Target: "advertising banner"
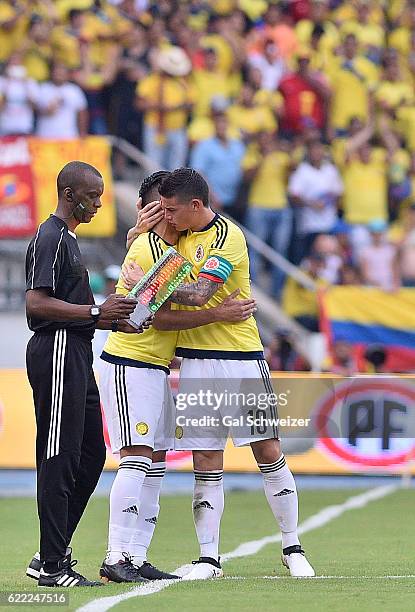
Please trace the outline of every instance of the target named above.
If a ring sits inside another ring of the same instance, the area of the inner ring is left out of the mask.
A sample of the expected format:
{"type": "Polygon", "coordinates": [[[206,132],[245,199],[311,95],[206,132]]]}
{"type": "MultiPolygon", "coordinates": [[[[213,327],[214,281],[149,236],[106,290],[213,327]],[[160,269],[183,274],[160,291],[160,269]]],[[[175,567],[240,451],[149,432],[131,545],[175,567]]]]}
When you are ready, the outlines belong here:
{"type": "Polygon", "coordinates": [[[31,164],[31,155],[28,140],[22,137],[6,137],[0,139],[0,238],[19,238],[29,236],[35,232],[37,221],[37,217],[33,175],[31,164]]]}
{"type": "Polygon", "coordinates": [[[103,176],[104,184],[104,193],[101,199],[102,208],[93,223],[80,225],[78,235],[86,237],[108,237],[114,235],[116,228],[116,212],[114,202],[111,165],[111,148],[105,137],[89,136],[83,139],[63,140],[51,140],[35,138],[15,137],[0,138],[0,238],[20,238],[33,236],[38,224],[45,220],[54,210],[57,202],[56,179],[59,172],[66,163],[76,160],[83,161],[96,167],[103,176]]]}
{"type": "MultiPolygon", "coordinates": [[[[270,418],[278,417],[276,424],[289,465],[294,472],[309,474],[337,474],[370,473],[386,474],[415,473],[415,376],[375,376],[347,378],[317,375],[273,373],[272,385],[279,402],[276,415],[271,412],[270,418]]],[[[35,422],[31,391],[25,371],[21,370],[0,370],[0,468],[33,468],[35,453],[35,422]]],[[[213,402],[204,404],[200,386],[198,393],[198,408],[195,413],[192,396],[178,393],[178,373],[174,372],[169,379],[176,398],[177,416],[181,420],[175,431],[177,439],[186,433],[187,419],[191,420],[194,428],[200,418],[205,417],[200,435],[204,435],[206,417],[211,410],[212,418],[228,422],[230,401],[226,404],[224,397],[212,392],[213,402]]],[[[235,448],[229,440],[225,452],[225,470],[242,472],[258,470],[249,446],[235,448]]],[[[261,403],[247,409],[248,421],[243,427],[252,428],[256,438],[260,437],[267,413],[267,406],[261,403]]],[[[192,470],[192,452],[175,451],[168,454],[168,469],[192,470]]],[[[108,433],[103,429],[108,449],[106,469],[114,469],[119,461],[109,452],[108,433]]],[[[231,422],[232,433],[238,435],[239,422],[231,422]]],[[[214,381],[216,389],[219,381],[214,381]]]]}

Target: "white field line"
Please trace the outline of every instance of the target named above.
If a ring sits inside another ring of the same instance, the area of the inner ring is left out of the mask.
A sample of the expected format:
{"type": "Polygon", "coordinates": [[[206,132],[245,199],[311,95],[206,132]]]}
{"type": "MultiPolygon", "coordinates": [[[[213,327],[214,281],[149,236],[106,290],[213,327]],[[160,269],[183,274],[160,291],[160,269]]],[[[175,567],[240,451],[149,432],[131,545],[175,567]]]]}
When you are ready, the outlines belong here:
{"type": "MultiPolygon", "coordinates": [[[[415,579],[415,574],[408,574],[406,575],[396,575],[368,576],[338,575],[323,575],[311,577],[303,577],[297,579],[306,580],[334,580],[345,579],[350,580],[371,579],[369,580],[378,579],[415,579]]],[[[291,581],[294,579],[290,576],[277,576],[225,576],[220,580],[253,580],[251,579],[260,580],[287,580],[291,581]]]]}
{"type": "MultiPolygon", "coordinates": [[[[341,504],[329,506],[324,508],[301,523],[298,530],[299,534],[303,534],[319,528],[325,525],[350,510],[363,508],[369,503],[387,496],[397,489],[397,486],[389,485],[372,489],[356,496],[351,497],[341,504]]],[[[128,591],[114,596],[104,597],[96,599],[79,608],[76,612],[105,612],[121,602],[135,597],[151,595],[175,584],[181,580],[161,580],[150,582],[144,585],[135,587],[128,591]]],[[[221,556],[222,563],[236,558],[249,556],[257,553],[268,544],[281,542],[281,534],[276,534],[257,540],[249,541],[241,544],[234,550],[221,556]]],[[[174,573],[178,572],[182,568],[177,568],[174,573]]],[[[275,579],[279,577],[269,577],[275,579]]]]}

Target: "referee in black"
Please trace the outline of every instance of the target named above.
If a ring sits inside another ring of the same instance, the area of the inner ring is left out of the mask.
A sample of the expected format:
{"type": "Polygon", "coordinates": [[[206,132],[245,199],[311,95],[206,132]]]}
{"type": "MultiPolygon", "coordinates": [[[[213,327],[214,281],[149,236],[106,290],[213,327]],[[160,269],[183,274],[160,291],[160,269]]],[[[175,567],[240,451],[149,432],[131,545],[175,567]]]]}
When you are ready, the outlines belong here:
{"type": "Polygon", "coordinates": [[[95,305],[88,278],[74,231],[80,223],[90,223],[101,207],[101,198],[104,187],[102,176],[92,165],[73,160],[60,171],[57,180],[58,204],[55,212],[39,227],[27,250],[26,261],[26,309],[29,328],[34,332],[27,346],[27,373],[33,391],[37,428],[36,452],[37,474],[37,498],[40,527],[40,552],[32,559],[26,574],[37,579],[39,586],[62,587],[101,585],[87,579],[72,568],[77,562],[71,559],[70,541],[99,478],[105,461],[105,453],[99,395],[92,368],[93,357],[91,343],[95,328],[119,330],[125,332],[138,333],[126,320],[137,304],[135,300],[112,295],[100,306],[95,305]]]}

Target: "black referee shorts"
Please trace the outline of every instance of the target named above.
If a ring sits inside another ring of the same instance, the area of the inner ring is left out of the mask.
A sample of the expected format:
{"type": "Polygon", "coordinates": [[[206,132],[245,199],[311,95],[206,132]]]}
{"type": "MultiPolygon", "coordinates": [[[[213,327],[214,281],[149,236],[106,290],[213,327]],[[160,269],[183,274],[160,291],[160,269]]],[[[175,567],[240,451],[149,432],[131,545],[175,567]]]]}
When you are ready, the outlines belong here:
{"type": "Polygon", "coordinates": [[[37,428],[36,451],[37,477],[37,494],[41,536],[40,551],[42,561],[55,562],[62,558],[101,473],[105,459],[105,451],[99,395],[92,368],[93,359],[91,341],[64,329],[49,333],[35,333],[27,345],[27,373],[33,391],[37,428]]]}

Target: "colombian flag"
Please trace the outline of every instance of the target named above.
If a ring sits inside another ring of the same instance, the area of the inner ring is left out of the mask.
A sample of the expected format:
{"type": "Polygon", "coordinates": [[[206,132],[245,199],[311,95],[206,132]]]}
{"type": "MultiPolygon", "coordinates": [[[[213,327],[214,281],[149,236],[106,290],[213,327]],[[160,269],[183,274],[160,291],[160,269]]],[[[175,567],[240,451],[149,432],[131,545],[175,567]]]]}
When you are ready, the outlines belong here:
{"type": "Polygon", "coordinates": [[[356,286],[334,286],[320,291],[319,295],[320,317],[321,328],[328,340],[330,347],[336,342],[342,340],[352,343],[356,349],[356,356],[360,362],[365,349],[369,345],[381,345],[386,348],[387,360],[384,367],[385,371],[404,372],[415,371],[415,289],[409,288],[390,293],[375,288],[356,286]]]}

